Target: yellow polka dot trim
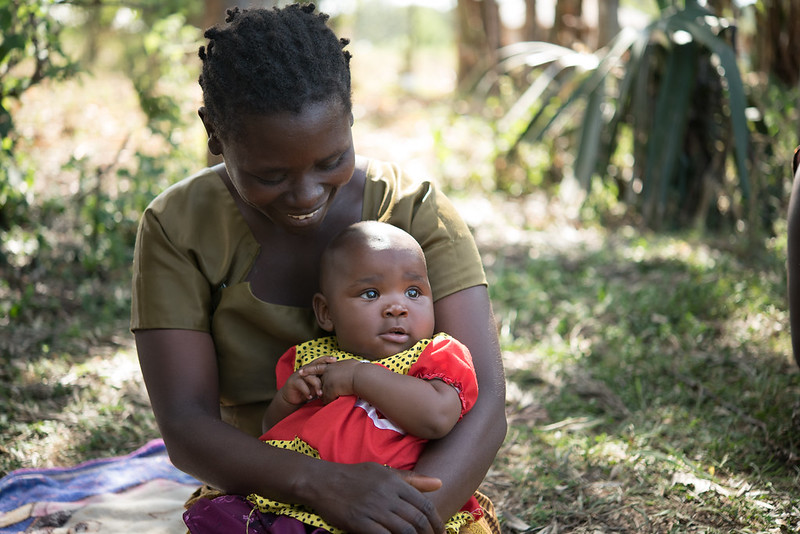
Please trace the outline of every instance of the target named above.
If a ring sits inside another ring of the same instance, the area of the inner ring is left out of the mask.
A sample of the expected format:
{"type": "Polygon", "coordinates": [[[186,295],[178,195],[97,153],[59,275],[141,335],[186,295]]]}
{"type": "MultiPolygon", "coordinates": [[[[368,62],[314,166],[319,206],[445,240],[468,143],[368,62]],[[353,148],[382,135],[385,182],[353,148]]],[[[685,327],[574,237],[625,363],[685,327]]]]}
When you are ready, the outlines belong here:
{"type": "MultiPolygon", "coordinates": [[[[362,358],[341,350],[335,336],[330,336],[313,340],[297,345],[296,351],[295,370],[310,363],[320,357],[328,355],[336,357],[337,360],[350,359],[362,360],[362,358]]],[[[432,339],[423,339],[407,350],[382,359],[372,361],[382,365],[390,370],[399,374],[407,374],[409,369],[419,358],[432,339]]],[[[450,337],[446,334],[439,333],[434,338],[450,337]]]]}
{"type": "Polygon", "coordinates": [[[452,516],[449,521],[445,525],[447,534],[458,534],[461,528],[467,525],[474,520],[473,515],[469,512],[465,511],[461,511],[452,516]]]}
{"type": "Polygon", "coordinates": [[[250,494],[247,499],[252,503],[255,504],[262,513],[266,512],[281,515],[292,517],[307,525],[325,529],[334,534],[346,534],[346,532],[332,526],[305,506],[285,504],[265,498],[255,494],[250,494]]]}
{"type": "MultiPolygon", "coordinates": [[[[256,494],[250,494],[247,498],[251,503],[255,504],[262,513],[270,513],[292,517],[308,525],[325,529],[329,531],[333,534],[346,534],[345,532],[335,528],[313,512],[310,508],[300,505],[295,505],[283,503],[266,498],[256,494]]],[[[320,457],[318,451],[299,438],[291,440],[267,440],[265,444],[283,449],[295,451],[319,459],[320,457]]]]}
{"type": "MultiPolygon", "coordinates": [[[[302,505],[293,505],[282,503],[265,498],[255,494],[252,494],[247,497],[250,502],[257,506],[262,513],[270,513],[292,517],[308,525],[328,530],[332,534],[347,534],[346,532],[331,525],[307,507],[302,505]]],[[[473,517],[471,513],[465,511],[461,511],[451,517],[445,526],[447,534],[458,534],[461,528],[473,521],[473,517]]]]}
{"type": "Polygon", "coordinates": [[[292,440],[269,440],[264,442],[267,444],[279,448],[295,451],[320,460],[320,456],[317,450],[298,437],[296,437],[292,440]]]}

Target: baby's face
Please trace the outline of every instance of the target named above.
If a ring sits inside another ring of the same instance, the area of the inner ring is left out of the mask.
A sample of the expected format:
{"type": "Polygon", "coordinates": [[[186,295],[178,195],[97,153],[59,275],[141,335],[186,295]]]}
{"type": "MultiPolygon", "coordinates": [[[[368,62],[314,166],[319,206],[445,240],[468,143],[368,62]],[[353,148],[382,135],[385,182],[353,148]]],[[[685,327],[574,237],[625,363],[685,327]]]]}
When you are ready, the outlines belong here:
{"type": "Polygon", "coordinates": [[[376,250],[359,249],[347,251],[346,257],[339,257],[335,264],[341,269],[336,274],[326,297],[334,329],[341,349],[371,360],[379,359],[410,348],[418,341],[432,336],[434,328],[434,314],[432,294],[422,251],[409,248],[376,250]]]}

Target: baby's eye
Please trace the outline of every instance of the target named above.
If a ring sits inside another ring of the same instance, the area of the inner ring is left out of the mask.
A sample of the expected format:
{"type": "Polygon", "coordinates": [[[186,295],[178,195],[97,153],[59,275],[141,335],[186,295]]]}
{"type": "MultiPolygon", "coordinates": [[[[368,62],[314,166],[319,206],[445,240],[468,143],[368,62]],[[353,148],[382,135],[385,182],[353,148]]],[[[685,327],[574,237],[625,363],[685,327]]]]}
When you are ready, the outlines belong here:
{"type": "Polygon", "coordinates": [[[420,290],[418,288],[412,287],[413,288],[408,288],[406,291],[406,296],[409,298],[414,299],[418,298],[421,294],[420,290]]]}
{"type": "Polygon", "coordinates": [[[361,293],[360,297],[367,300],[373,300],[378,298],[379,294],[377,290],[372,289],[368,289],[361,293]]]}

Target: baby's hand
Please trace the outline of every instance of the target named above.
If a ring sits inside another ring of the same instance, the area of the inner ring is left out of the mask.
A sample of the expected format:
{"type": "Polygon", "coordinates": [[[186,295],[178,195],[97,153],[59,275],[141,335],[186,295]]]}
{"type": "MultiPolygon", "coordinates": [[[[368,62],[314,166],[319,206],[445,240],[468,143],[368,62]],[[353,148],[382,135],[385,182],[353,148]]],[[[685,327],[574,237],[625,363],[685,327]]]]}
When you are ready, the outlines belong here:
{"type": "Polygon", "coordinates": [[[299,405],[315,398],[323,396],[323,385],[320,377],[325,371],[328,366],[336,362],[336,358],[331,356],[323,356],[302,367],[296,371],[289,377],[280,391],[281,395],[286,402],[293,405],[299,405]]]}
{"type": "Polygon", "coordinates": [[[322,384],[322,392],[320,396],[326,405],[341,396],[352,395],[356,395],[354,388],[354,375],[357,368],[364,363],[353,359],[347,359],[326,365],[320,377],[322,384]]]}

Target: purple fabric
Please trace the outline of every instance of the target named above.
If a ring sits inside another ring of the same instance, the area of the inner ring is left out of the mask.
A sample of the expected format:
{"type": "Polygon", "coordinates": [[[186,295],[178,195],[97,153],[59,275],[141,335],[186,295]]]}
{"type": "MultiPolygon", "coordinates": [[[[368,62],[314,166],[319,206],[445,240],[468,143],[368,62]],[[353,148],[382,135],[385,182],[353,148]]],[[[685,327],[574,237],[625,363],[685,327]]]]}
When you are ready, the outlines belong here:
{"type": "Polygon", "coordinates": [[[327,530],[306,525],[298,520],[290,517],[260,512],[254,505],[241,496],[235,495],[225,495],[212,499],[200,499],[188,510],[183,515],[184,520],[191,534],[213,534],[227,532],[246,532],[246,534],[328,534],[327,530]]]}

